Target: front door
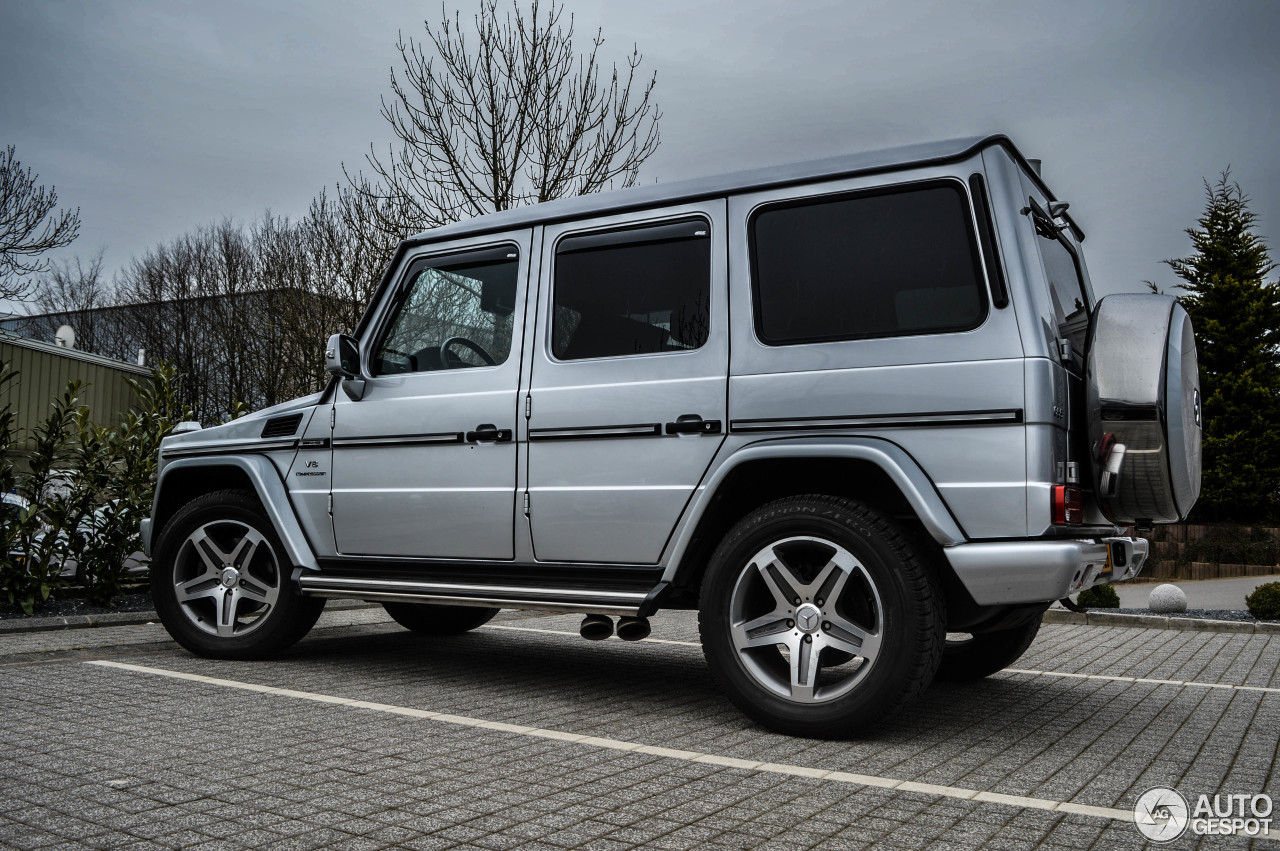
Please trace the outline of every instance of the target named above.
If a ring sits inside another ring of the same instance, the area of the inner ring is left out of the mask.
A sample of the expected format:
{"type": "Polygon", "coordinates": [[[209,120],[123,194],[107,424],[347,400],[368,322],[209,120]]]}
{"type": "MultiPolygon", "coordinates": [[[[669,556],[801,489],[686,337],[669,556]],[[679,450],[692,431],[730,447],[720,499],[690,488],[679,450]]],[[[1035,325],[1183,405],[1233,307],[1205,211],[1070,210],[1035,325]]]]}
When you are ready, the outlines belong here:
{"type": "Polygon", "coordinates": [[[515,434],[530,236],[529,230],[467,243],[431,247],[406,261],[404,274],[361,340],[365,393],[356,401],[340,389],[334,402],[332,507],[337,551],[345,555],[494,559],[512,559],[517,464],[515,434]]]}
{"type": "Polygon", "coordinates": [[[617,216],[544,228],[537,328],[532,355],[528,455],[529,520],[535,556],[539,561],[657,564],[670,535],[725,436],[728,356],[725,203],[718,200],[664,211],[617,216]]]}

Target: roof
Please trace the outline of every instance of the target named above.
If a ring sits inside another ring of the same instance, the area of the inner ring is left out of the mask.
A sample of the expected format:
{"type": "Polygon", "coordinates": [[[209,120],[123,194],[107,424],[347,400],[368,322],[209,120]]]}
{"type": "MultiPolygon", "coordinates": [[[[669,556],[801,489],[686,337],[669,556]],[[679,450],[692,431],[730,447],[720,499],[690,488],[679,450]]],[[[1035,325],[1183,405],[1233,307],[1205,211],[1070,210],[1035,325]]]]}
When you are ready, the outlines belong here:
{"type": "Polygon", "coordinates": [[[1039,183],[1038,178],[1009,138],[999,134],[924,143],[797,163],[764,167],[716,176],[703,177],[664,184],[660,183],[565,198],[493,213],[433,229],[405,241],[411,245],[600,214],[614,213],[813,181],[904,169],[909,167],[952,162],[966,159],[989,146],[1004,146],[1039,183]]]}
{"type": "Polygon", "coordinates": [[[94,364],[109,368],[141,375],[149,375],[151,371],[148,367],[114,359],[84,351],[60,346],[33,339],[14,336],[0,331],[0,343],[11,345],[94,364]]]}
{"type": "MultiPolygon", "coordinates": [[[[604,214],[612,214],[768,188],[775,188],[813,181],[900,170],[912,167],[943,164],[965,160],[988,147],[1003,146],[1052,201],[1056,198],[1007,135],[995,134],[902,146],[786,165],[771,166],[727,174],[570,197],[488,214],[431,230],[401,242],[386,268],[381,281],[356,328],[356,335],[363,335],[377,305],[399,269],[402,260],[410,249],[434,242],[604,214]]],[[[326,394],[336,386],[332,381],[326,394]]]]}

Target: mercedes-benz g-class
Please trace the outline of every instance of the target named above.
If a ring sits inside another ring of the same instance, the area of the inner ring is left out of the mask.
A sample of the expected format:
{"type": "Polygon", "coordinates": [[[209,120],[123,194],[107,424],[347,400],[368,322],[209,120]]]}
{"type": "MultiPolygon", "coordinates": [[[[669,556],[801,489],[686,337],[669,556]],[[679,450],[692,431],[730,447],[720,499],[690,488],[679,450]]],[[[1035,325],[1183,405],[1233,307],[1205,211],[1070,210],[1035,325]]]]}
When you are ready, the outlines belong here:
{"type": "Polygon", "coordinates": [[[707,662],[730,700],[765,726],[805,736],[841,736],[891,718],[935,678],[978,679],[1010,665],[1030,644],[1050,603],[1098,583],[1131,579],[1142,569],[1148,543],[1123,532],[1184,519],[1199,493],[1200,414],[1195,344],[1185,311],[1169,296],[1124,293],[1096,299],[1081,253],[1082,227],[1005,136],[933,144],[547,202],[440,227],[400,245],[357,329],[327,342],[328,385],[322,393],[164,441],[154,511],[146,527],[156,605],[172,637],[198,655],[259,658],[293,644],[314,624],[327,597],[380,601],[397,622],[421,634],[448,635],[481,626],[502,607],[583,612],[583,634],[639,639],[659,610],[696,609],[707,662]]]}

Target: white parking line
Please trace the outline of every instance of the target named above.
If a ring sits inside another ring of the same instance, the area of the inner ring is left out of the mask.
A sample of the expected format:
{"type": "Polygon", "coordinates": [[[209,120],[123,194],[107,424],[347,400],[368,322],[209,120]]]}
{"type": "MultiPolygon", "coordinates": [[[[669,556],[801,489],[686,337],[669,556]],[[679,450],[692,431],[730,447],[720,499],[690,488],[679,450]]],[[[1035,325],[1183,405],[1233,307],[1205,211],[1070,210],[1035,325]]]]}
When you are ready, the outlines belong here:
{"type": "Polygon", "coordinates": [[[1066,672],[1007,668],[1004,673],[1038,676],[1042,676],[1138,683],[1220,689],[1248,692],[1257,692],[1267,694],[1280,694],[1280,688],[1178,680],[1120,676],[1072,673],[1066,672]]]}
{"type": "MultiPolygon", "coordinates": [[[[1216,683],[1108,675],[1074,673],[1044,670],[1006,668],[1001,673],[1011,674],[1093,680],[1161,685],[1171,685],[1200,688],[1209,688],[1269,694],[1280,694],[1280,688],[1216,683]]],[[[540,633],[580,638],[578,633],[566,631],[496,625],[489,624],[481,628],[486,629],[540,633]]],[[[701,644],[694,642],[647,638],[641,641],[648,643],[656,643],[700,648],[701,644]]]]}
{"type": "Polygon", "coordinates": [[[1083,805],[1046,799],[1004,794],[869,775],[819,769],[797,765],[763,762],[700,752],[647,745],[639,743],[508,723],[302,691],[104,660],[93,660],[85,664],[303,700],[337,705],[461,726],[500,731],[512,734],[567,742],[610,750],[631,752],[770,774],[795,776],[841,783],[869,786],[1009,806],[1075,814],[1122,821],[1130,821],[1134,814],[1129,810],[1083,805]]]}

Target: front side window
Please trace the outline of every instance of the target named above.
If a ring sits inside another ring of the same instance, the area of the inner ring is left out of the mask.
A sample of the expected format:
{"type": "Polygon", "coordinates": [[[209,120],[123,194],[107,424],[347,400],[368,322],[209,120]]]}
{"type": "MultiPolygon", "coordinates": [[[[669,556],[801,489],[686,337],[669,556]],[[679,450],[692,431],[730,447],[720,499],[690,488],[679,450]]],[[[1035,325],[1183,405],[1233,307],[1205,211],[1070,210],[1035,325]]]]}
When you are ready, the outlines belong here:
{"type": "Polygon", "coordinates": [[[766,207],[752,216],[750,227],[757,335],[767,344],[780,345],[970,330],[986,317],[987,303],[968,199],[960,185],[947,182],[766,207]]]}
{"type": "Polygon", "coordinates": [[[552,353],[559,361],[692,350],[702,347],[709,334],[710,254],[709,225],[704,220],[697,219],[668,224],[573,236],[561,240],[556,248],[551,337],[552,353]]]}
{"type": "Polygon", "coordinates": [[[389,329],[375,354],[374,367],[377,374],[421,372],[495,365],[505,362],[510,354],[517,280],[518,252],[514,246],[503,246],[496,249],[465,253],[426,261],[412,268],[396,305],[389,329]]]}

